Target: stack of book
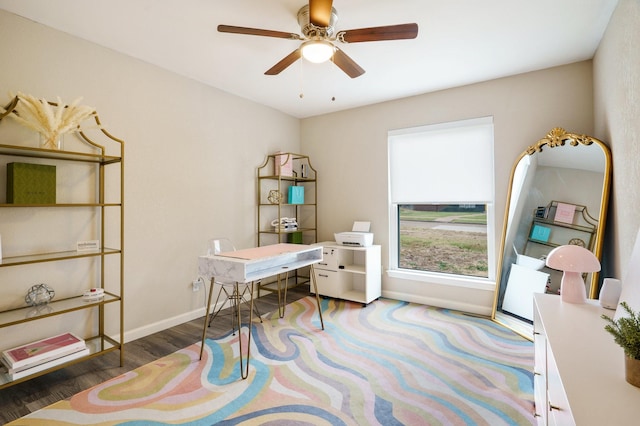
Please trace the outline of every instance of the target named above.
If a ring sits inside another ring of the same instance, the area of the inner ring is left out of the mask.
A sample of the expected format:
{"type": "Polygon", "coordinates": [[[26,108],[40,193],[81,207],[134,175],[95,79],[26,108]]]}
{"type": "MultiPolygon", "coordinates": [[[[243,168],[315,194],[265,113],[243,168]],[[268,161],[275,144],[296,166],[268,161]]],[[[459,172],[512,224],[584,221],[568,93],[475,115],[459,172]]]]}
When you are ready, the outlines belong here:
{"type": "Polygon", "coordinates": [[[72,333],[64,333],[60,335],[40,340],[3,351],[0,360],[7,370],[7,373],[11,380],[16,380],[73,360],[89,354],[89,350],[86,345],[85,341],[72,333]]]}

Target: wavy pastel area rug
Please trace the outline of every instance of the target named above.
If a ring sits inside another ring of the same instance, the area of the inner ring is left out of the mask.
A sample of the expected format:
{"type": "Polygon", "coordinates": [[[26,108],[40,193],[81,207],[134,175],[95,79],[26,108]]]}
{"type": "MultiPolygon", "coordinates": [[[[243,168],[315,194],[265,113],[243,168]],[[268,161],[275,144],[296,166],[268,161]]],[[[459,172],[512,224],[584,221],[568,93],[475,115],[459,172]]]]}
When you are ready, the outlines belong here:
{"type": "Polygon", "coordinates": [[[265,315],[263,323],[254,322],[249,377],[245,381],[239,378],[237,335],[207,341],[203,360],[199,361],[198,343],[17,420],[13,425],[152,425],[156,424],[225,425],[526,425],[534,423],[532,378],[533,352],[532,343],[488,320],[448,310],[383,299],[364,307],[360,304],[326,299],[322,301],[325,330],[320,330],[314,297],[307,297],[287,306],[285,318],[278,318],[277,312],[265,315]]]}

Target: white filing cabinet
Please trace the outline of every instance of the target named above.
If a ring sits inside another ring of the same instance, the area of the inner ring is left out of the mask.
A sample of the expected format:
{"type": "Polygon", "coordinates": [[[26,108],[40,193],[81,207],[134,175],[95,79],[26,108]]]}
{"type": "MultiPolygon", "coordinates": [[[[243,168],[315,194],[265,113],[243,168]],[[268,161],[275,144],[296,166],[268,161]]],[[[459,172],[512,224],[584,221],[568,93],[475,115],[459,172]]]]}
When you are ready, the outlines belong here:
{"type": "Polygon", "coordinates": [[[606,323],[599,315],[614,316],[614,311],[601,308],[596,300],[590,300],[585,304],[572,304],[563,302],[559,296],[547,294],[534,294],[534,346],[535,350],[534,383],[535,410],[539,425],[576,425],[580,426],[627,425],[637,424],[640,417],[640,388],[628,384],[624,377],[624,351],[614,343],[613,336],[604,330],[606,323]]]}
{"type": "Polygon", "coordinates": [[[334,242],[317,243],[323,246],[323,260],[314,266],[314,271],[319,295],[367,304],[381,296],[381,246],[377,245],[362,247],[340,245],[334,242]]]}

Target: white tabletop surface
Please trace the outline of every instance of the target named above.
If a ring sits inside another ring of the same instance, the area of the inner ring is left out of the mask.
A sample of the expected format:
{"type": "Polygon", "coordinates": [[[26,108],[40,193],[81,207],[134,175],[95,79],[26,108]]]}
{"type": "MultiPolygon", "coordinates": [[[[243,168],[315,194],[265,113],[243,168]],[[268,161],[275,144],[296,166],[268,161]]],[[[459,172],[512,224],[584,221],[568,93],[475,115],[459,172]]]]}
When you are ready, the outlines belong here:
{"type": "Polygon", "coordinates": [[[602,313],[613,318],[615,311],[603,308],[593,299],[584,304],[563,303],[558,295],[536,294],[534,298],[539,310],[548,341],[558,368],[574,419],[579,426],[588,425],[631,425],[640,424],[640,389],[626,382],[624,372],[624,351],[613,341],[613,336],[604,329],[606,321],[600,317],[602,313]]]}
{"type": "Polygon", "coordinates": [[[207,279],[212,277],[239,282],[246,282],[255,281],[317,263],[322,260],[322,247],[307,245],[283,243],[247,249],[213,255],[199,256],[199,274],[207,279]]]}

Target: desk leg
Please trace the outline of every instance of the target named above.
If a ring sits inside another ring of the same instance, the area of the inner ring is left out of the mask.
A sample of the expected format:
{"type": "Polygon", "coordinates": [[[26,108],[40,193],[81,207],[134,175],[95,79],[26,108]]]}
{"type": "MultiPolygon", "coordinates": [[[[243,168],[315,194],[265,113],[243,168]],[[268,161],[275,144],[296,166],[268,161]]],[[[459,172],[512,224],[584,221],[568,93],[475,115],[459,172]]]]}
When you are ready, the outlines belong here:
{"type": "Polygon", "coordinates": [[[209,292],[207,305],[206,312],[204,319],[204,323],[202,337],[200,353],[200,361],[202,358],[206,336],[206,332],[208,324],[208,320],[211,302],[213,292],[214,288],[214,282],[215,278],[212,276],[210,283],[210,288],[209,292]]]}
{"type": "Polygon", "coordinates": [[[286,303],[288,284],[288,275],[289,270],[285,273],[284,286],[284,294],[281,299],[279,293],[279,301],[280,305],[279,310],[279,314],[280,318],[283,318],[285,313],[286,307],[286,303]]]}
{"type": "Polygon", "coordinates": [[[281,285],[280,286],[281,280],[281,274],[278,274],[277,286],[278,298],[278,306],[279,318],[283,318],[285,313],[286,307],[286,302],[288,283],[288,270],[285,274],[284,285],[284,294],[282,294],[281,285]]]}
{"type": "Polygon", "coordinates": [[[286,297],[286,292],[288,277],[288,272],[286,276],[285,274],[285,295],[283,299],[281,284],[281,274],[277,274],[277,284],[278,304],[278,308],[279,318],[283,318],[285,309],[284,309],[286,297]]]}
{"type": "Polygon", "coordinates": [[[313,263],[310,267],[310,277],[312,281],[317,304],[318,311],[322,330],[324,330],[324,326],[322,312],[319,295],[318,293],[317,286],[317,285],[315,274],[314,267],[313,263]]]}
{"type": "MultiPolygon", "coordinates": [[[[244,366],[243,355],[242,335],[240,330],[241,322],[240,305],[238,305],[237,310],[237,318],[239,334],[239,348],[240,366],[241,378],[245,380],[248,376],[249,370],[250,353],[251,343],[252,325],[254,301],[253,298],[254,286],[255,282],[251,281],[251,286],[250,301],[249,316],[248,331],[246,361],[246,367],[244,366]]],[[[237,281],[235,284],[236,288],[236,292],[239,290],[237,281]]]]}

